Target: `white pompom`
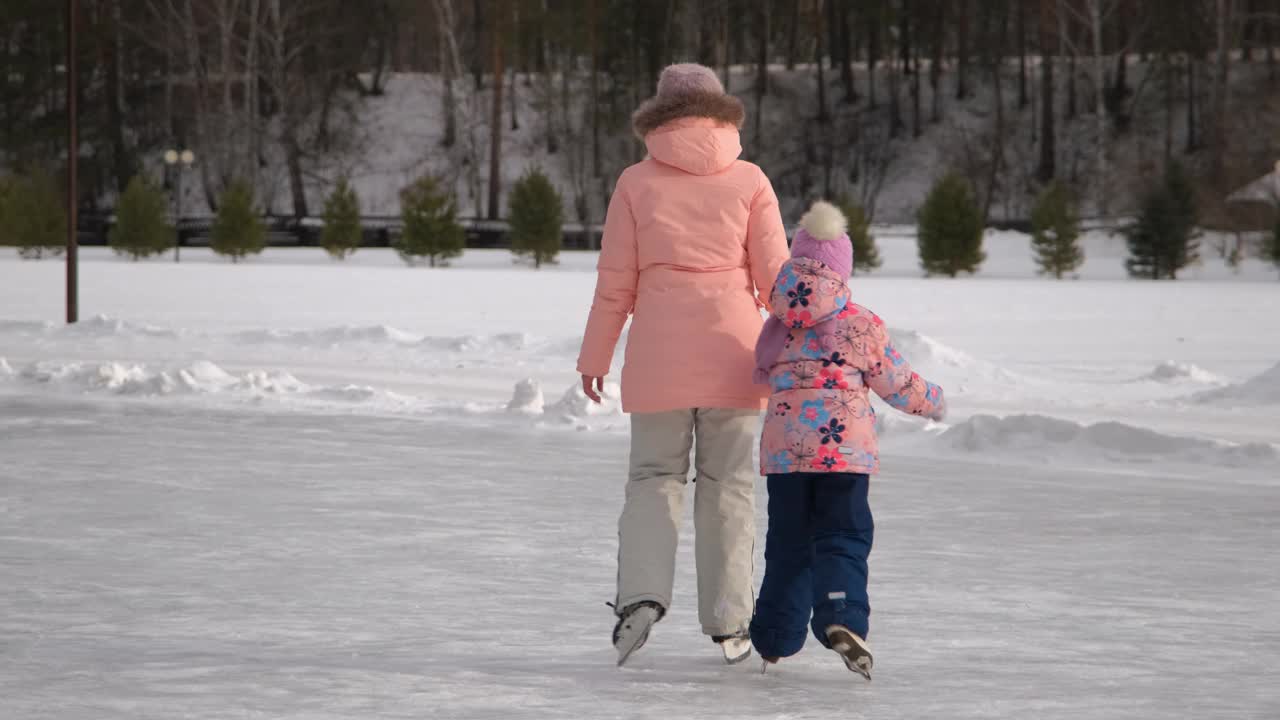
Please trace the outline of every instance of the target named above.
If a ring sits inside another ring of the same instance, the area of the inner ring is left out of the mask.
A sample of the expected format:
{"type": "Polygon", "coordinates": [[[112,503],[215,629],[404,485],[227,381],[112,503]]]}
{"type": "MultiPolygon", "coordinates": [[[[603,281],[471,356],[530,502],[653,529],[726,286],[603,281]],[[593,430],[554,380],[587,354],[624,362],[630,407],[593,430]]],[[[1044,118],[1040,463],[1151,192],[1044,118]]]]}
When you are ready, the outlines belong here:
{"type": "Polygon", "coordinates": [[[838,207],[826,201],[816,201],[800,220],[801,227],[812,237],[821,241],[832,241],[840,238],[847,232],[847,220],[838,207]]]}

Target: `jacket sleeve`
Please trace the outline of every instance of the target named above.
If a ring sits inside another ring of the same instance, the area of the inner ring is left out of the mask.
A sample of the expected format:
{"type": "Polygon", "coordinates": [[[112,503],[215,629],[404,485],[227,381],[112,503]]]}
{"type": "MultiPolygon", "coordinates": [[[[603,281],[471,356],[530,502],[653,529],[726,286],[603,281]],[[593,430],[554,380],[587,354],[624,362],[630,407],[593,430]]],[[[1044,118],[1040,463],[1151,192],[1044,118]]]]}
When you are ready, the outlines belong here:
{"type": "Polygon", "coordinates": [[[867,384],[890,406],[905,413],[927,417],[934,420],[942,420],[946,414],[946,405],[942,388],[922,378],[896,349],[880,318],[873,315],[873,330],[870,351],[871,357],[870,369],[866,374],[867,384]]]}
{"type": "Polygon", "coordinates": [[[583,340],[577,368],[581,374],[601,378],[609,372],[614,351],[623,328],[634,308],[638,276],[638,265],[635,222],[625,189],[624,182],[620,180],[613,194],[607,211],[598,266],[597,285],[583,340]]]}
{"type": "Polygon", "coordinates": [[[761,171],[760,176],[761,184],[752,200],[747,230],[747,251],[749,267],[758,298],[764,306],[768,308],[775,280],[782,265],[789,257],[786,234],[780,213],[777,197],[767,177],[761,171]]]}

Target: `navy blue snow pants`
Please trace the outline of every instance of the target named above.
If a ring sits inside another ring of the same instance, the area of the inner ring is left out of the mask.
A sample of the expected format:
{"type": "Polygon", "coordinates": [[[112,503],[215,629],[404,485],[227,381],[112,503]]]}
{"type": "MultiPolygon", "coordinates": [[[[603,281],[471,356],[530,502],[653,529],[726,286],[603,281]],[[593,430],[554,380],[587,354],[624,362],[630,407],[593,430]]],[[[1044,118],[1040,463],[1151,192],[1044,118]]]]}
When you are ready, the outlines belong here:
{"type": "Polygon", "coordinates": [[[785,657],[795,654],[803,647],[810,618],[814,636],[826,647],[825,629],[832,625],[843,625],[866,639],[870,609],[867,592],[868,573],[867,560],[872,546],[874,525],[868,501],[869,475],[842,473],[791,473],[768,476],[768,527],[765,551],[766,569],[750,630],[753,645],[762,656],[785,657]]]}

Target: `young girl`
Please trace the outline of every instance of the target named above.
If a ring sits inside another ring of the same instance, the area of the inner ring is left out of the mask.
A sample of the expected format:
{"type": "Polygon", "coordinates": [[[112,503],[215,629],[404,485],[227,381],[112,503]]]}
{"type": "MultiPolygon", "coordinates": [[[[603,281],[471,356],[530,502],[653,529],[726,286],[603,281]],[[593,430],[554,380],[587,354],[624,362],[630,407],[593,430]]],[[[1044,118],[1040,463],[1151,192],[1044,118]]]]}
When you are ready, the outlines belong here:
{"type": "Polygon", "coordinates": [[[807,623],[820,643],[840,654],[849,669],[870,679],[872,656],[866,641],[868,632],[867,559],[873,541],[873,519],[868,503],[869,475],[878,471],[875,413],[868,399],[868,387],[898,410],[939,420],[946,414],[942,389],[918,376],[892,344],[881,318],[851,301],[846,281],[852,271],[852,251],[843,214],[830,203],[817,202],[802,219],[792,244],[791,259],[781,268],[772,293],[772,313],[756,345],[756,380],[772,388],[761,444],[762,474],[767,476],[769,523],[765,550],[766,570],[750,631],[752,642],[767,664],[796,653],[804,646],[807,623]]]}

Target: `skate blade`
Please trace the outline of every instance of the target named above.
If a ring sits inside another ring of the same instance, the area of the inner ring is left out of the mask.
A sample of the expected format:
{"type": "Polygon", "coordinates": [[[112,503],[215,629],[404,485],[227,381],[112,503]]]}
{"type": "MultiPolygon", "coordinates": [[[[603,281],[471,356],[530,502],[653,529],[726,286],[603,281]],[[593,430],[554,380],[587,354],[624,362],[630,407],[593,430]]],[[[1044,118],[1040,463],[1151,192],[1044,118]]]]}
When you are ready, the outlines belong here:
{"type": "Polygon", "coordinates": [[[750,657],[752,650],[751,644],[749,638],[729,638],[720,644],[726,664],[735,665],[744,661],[750,657]]]}
{"type": "Polygon", "coordinates": [[[635,640],[628,645],[621,647],[617,647],[619,654],[616,666],[621,667],[628,661],[632,654],[645,644],[654,623],[650,622],[635,636],[635,640]]]}
{"type": "Polygon", "coordinates": [[[832,650],[839,654],[847,668],[870,682],[871,678],[872,658],[867,648],[856,640],[852,633],[844,630],[840,630],[829,635],[832,650]]]}

